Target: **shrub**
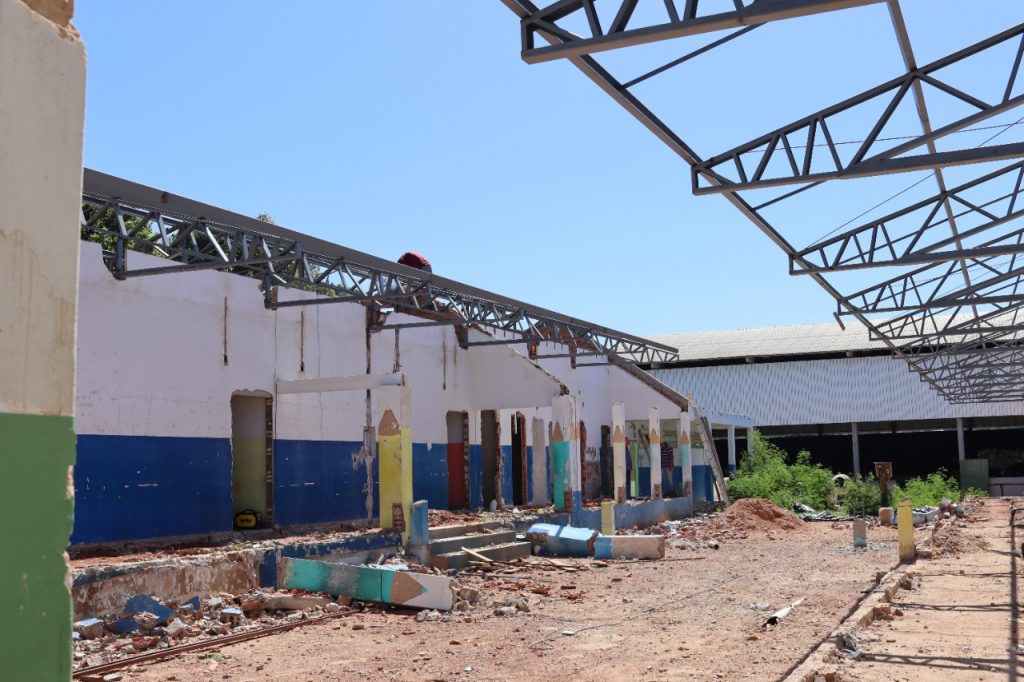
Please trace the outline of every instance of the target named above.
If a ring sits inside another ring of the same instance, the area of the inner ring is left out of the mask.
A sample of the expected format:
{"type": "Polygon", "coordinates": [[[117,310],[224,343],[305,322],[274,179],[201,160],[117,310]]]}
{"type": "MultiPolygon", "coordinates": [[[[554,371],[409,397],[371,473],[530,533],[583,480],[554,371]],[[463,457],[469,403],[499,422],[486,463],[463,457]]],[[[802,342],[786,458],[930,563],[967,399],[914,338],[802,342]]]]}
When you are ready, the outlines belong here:
{"type": "Polygon", "coordinates": [[[937,506],[942,499],[958,501],[962,498],[958,483],[954,477],[948,475],[944,469],[940,469],[923,478],[917,477],[908,480],[902,485],[892,485],[890,489],[890,498],[893,504],[898,504],[899,500],[905,497],[909,497],[915,507],[928,506],[937,506]]]}
{"type": "Polygon", "coordinates": [[[881,491],[873,475],[869,474],[867,480],[858,475],[845,485],[845,494],[843,498],[843,506],[847,515],[851,516],[868,515],[877,515],[881,502],[881,491]]]}
{"type": "Polygon", "coordinates": [[[787,465],[787,453],[755,431],[735,473],[729,483],[729,494],[732,499],[753,498],[766,498],[782,508],[791,509],[795,503],[799,502],[817,509],[825,509],[833,489],[831,472],[818,465],[811,465],[809,452],[801,451],[792,465],[787,465]]]}

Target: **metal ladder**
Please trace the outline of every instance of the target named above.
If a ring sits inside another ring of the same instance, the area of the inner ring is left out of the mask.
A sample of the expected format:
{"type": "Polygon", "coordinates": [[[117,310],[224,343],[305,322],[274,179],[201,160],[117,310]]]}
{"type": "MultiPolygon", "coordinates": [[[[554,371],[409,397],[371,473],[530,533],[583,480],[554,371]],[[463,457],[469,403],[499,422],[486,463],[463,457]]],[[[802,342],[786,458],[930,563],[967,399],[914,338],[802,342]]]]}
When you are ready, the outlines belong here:
{"type": "Polygon", "coordinates": [[[690,405],[698,419],[701,429],[701,439],[705,447],[709,464],[712,470],[714,485],[719,499],[725,507],[729,505],[728,493],[724,477],[709,421],[700,412],[696,404],[691,401],[690,405]]]}

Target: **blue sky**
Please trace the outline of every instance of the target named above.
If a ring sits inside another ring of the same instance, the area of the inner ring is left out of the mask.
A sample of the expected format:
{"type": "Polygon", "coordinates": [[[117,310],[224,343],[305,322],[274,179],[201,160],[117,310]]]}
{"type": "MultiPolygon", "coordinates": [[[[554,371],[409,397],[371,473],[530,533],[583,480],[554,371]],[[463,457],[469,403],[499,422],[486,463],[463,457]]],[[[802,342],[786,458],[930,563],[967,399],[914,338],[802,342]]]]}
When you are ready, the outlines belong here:
{"type": "MultiPolygon", "coordinates": [[[[809,279],[789,276],[786,256],[720,196],[692,197],[687,166],[567,62],[527,65],[520,59],[518,21],[498,0],[451,2],[249,2],[81,0],[74,18],[88,50],[85,165],[247,214],[270,213],[280,224],[390,259],[414,249],[431,259],[435,272],[571,315],[638,334],[814,322],[829,319],[836,304],[809,279]]],[[[902,73],[902,65],[884,4],[769,25],[647,83],[636,91],[697,150],[708,157],[902,73]]],[[[920,64],[1024,20],[1008,0],[978,0],[968,10],[953,0],[903,0],[920,64]]],[[[829,184],[769,216],[800,247],[922,177],[911,175],[829,184]]],[[[601,55],[615,74],[626,78],[697,47],[715,35],[601,55]]],[[[964,82],[999,84],[1000,53],[990,67],[963,72],[964,82]]],[[[927,181],[904,197],[920,200],[935,187],[927,181]]],[[[909,119],[896,121],[894,133],[918,133],[909,119]]],[[[1019,126],[998,141],[1020,141],[1019,126]]],[[[993,122],[1012,122],[1024,113],[1018,110],[993,122]]],[[[983,169],[974,168],[953,179],[962,182],[983,169]]]]}

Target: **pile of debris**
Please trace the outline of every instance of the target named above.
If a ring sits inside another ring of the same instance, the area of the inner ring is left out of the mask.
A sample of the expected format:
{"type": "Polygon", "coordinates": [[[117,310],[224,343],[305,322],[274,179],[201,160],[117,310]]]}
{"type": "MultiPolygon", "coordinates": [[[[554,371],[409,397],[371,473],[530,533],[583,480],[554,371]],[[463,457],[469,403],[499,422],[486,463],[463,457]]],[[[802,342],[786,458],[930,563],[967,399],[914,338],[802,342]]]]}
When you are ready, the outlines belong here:
{"type": "Polygon", "coordinates": [[[729,527],[749,531],[759,531],[766,532],[803,530],[803,523],[795,514],[779,507],[769,500],[754,498],[745,498],[737,501],[727,508],[720,516],[729,527]]]}
{"type": "Polygon", "coordinates": [[[135,655],[150,649],[166,649],[184,642],[206,640],[229,634],[258,630],[270,626],[302,620],[319,615],[351,610],[351,599],[334,600],[317,594],[281,592],[268,588],[237,596],[225,593],[202,600],[197,596],[180,603],[164,602],[144,593],[129,598],[119,613],[77,621],[74,625],[74,659],[76,668],[94,667],[135,655]]]}
{"type": "Polygon", "coordinates": [[[804,523],[795,514],[779,507],[769,500],[756,498],[745,498],[737,501],[723,512],[714,514],[697,514],[685,519],[664,522],[641,532],[663,535],[670,539],[679,538],[670,543],[672,547],[686,549],[716,548],[721,539],[746,539],[750,533],[763,533],[774,539],[774,533],[800,531],[804,529],[804,523]]]}
{"type": "Polygon", "coordinates": [[[950,519],[940,519],[935,523],[930,537],[917,551],[917,555],[922,558],[937,558],[945,556],[951,556],[958,557],[965,552],[988,548],[989,544],[985,539],[975,534],[965,533],[962,529],[964,522],[955,518],[950,519]]]}

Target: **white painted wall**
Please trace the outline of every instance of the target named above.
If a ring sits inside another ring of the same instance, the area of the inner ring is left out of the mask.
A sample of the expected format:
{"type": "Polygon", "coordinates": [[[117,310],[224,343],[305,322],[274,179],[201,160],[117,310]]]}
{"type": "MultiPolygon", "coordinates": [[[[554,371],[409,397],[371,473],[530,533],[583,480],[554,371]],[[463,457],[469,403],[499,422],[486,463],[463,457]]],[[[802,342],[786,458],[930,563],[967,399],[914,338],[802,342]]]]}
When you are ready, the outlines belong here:
{"type": "MultiPolygon", "coordinates": [[[[277,380],[363,375],[366,371],[364,307],[347,303],[265,310],[258,280],[217,272],[193,272],[115,281],[103,264],[99,244],[82,243],[80,312],[78,430],[81,434],[230,437],[230,396],[237,390],[263,390],[275,396],[277,439],[360,440],[365,419],[364,391],[275,395],[277,380]],[[226,297],[227,301],[227,366],[223,360],[226,297]]],[[[529,417],[549,415],[551,398],[563,390],[557,380],[504,345],[460,349],[452,327],[426,327],[399,331],[398,371],[405,373],[413,396],[413,431],[416,442],[446,443],[446,412],[517,408],[529,417]]],[[[375,374],[395,371],[395,331],[386,329],[371,336],[371,369],[375,374]]],[[[167,264],[158,258],[130,252],[129,267],[167,264]]],[[[281,289],[280,301],[313,296],[306,292],[281,289]]],[[[407,315],[391,314],[388,323],[423,321],[407,315]]],[[[489,335],[470,329],[470,340],[489,340],[489,335]]],[[[508,429],[503,427],[502,444],[510,443],[508,429]]]]}
{"type": "Polygon", "coordinates": [[[758,426],[931,419],[965,417],[1024,415],[1023,403],[990,403],[955,405],[947,403],[914,373],[910,371],[906,362],[893,357],[883,356],[653,370],[651,374],[684,395],[692,394],[701,407],[750,416],[758,426]]]}

